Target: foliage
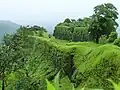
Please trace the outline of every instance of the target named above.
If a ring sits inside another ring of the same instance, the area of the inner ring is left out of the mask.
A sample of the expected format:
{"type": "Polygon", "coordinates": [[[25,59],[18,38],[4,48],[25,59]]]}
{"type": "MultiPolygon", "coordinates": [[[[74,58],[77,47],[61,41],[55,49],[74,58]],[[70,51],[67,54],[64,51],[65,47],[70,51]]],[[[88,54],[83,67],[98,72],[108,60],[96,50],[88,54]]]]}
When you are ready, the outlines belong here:
{"type": "Polygon", "coordinates": [[[111,32],[115,32],[117,27],[118,27],[118,25],[116,21],[117,18],[118,20],[118,15],[116,7],[112,4],[110,3],[106,3],[104,4],[98,5],[95,7],[94,8],[94,14],[92,16],[83,18],[84,19],[79,18],[78,20],[72,19],[70,20],[69,18],[65,19],[66,20],[62,23],[57,24],[55,28],[54,33],[53,35],[57,38],[59,39],[66,40],[71,40],[75,38],[75,41],[86,41],[86,39],[84,40],[81,34],[80,35],[81,31],[81,30],[79,31],[78,29],[76,32],[76,28],[80,28],[84,27],[89,29],[86,31],[85,29],[85,33],[83,33],[85,37],[85,39],[86,37],[88,42],[88,40],[95,41],[97,43],[99,43],[99,39],[101,36],[102,35],[106,35],[108,37],[111,32]],[[62,33],[63,35],[63,36],[61,35],[62,33]],[[66,38],[68,39],[65,38],[68,37],[70,38],[66,38]],[[74,36],[72,37],[69,36],[74,36]]]}
{"type": "Polygon", "coordinates": [[[106,44],[107,42],[107,36],[103,35],[99,38],[99,44],[106,44]]]}
{"type": "Polygon", "coordinates": [[[55,89],[53,85],[51,84],[50,83],[48,80],[46,80],[47,84],[47,90],[57,90],[59,89],[55,89]]]}
{"type": "Polygon", "coordinates": [[[118,25],[116,24],[117,14],[118,16],[117,9],[111,4],[108,3],[106,4],[99,5],[94,8],[94,14],[92,17],[75,20],[71,20],[67,18],[63,23],[59,23],[55,28],[54,35],[57,39],[52,36],[50,39],[46,31],[43,27],[35,26],[29,26],[25,27],[21,26],[16,33],[10,35],[8,34],[5,35],[3,41],[0,45],[0,78],[2,81],[2,90],[6,89],[7,90],[46,90],[46,88],[52,90],[58,89],[59,90],[68,90],[73,89],[80,90],[82,87],[82,90],[92,88],[102,88],[106,90],[113,90],[112,86],[106,79],[110,78],[116,82],[118,82],[118,78],[120,77],[120,48],[115,45],[119,45],[120,39],[116,39],[116,33],[110,33],[115,30],[118,25]],[[73,41],[88,41],[90,38],[93,42],[94,40],[98,43],[98,39],[100,44],[106,43],[106,38],[110,34],[109,38],[110,42],[114,41],[113,45],[109,44],[102,45],[91,42],[70,42],[73,41]],[[61,71],[61,73],[57,72],[61,71]],[[45,79],[47,79],[46,81],[45,83],[45,79]],[[47,81],[47,86],[46,84],[47,81]]]}
{"type": "Polygon", "coordinates": [[[54,85],[56,90],[59,90],[60,86],[59,84],[60,80],[59,81],[60,74],[60,70],[56,76],[55,75],[54,81],[54,85]]]}
{"type": "Polygon", "coordinates": [[[110,43],[114,42],[115,39],[117,39],[117,32],[111,32],[109,36],[107,41],[110,43]]]}
{"type": "MultiPolygon", "coordinates": [[[[50,81],[52,81],[57,73],[61,70],[62,78],[61,76],[59,80],[55,80],[55,82],[60,81],[61,90],[65,89],[68,90],[72,89],[72,87],[71,83],[74,83],[75,88],[79,90],[80,89],[86,85],[86,87],[91,88],[105,88],[106,90],[110,90],[108,82],[105,81],[105,79],[112,77],[114,81],[115,80],[119,77],[119,73],[115,73],[120,71],[119,70],[119,54],[120,56],[119,48],[112,45],[106,45],[102,46],[91,42],[73,42],[58,40],[57,39],[44,37],[37,33],[35,34],[36,31],[29,30],[22,28],[15,33],[15,34],[11,36],[7,35],[7,36],[4,41],[6,41],[6,45],[16,50],[15,52],[18,57],[16,59],[20,60],[20,59],[24,61],[23,67],[14,72],[15,73],[12,72],[9,77],[8,77],[4,80],[7,82],[9,90],[10,90],[10,85],[14,87],[11,90],[14,88],[17,88],[17,90],[23,89],[25,90],[29,89],[33,90],[34,87],[37,90],[46,90],[46,86],[45,79],[46,78],[50,81]],[[13,74],[15,78],[11,79],[10,80],[11,74],[13,74]],[[25,59],[21,59],[20,57],[24,58],[25,59]],[[80,86],[79,88],[77,87],[80,86]]],[[[57,86],[55,85],[55,87],[59,87],[57,86]]]]}
{"type": "Polygon", "coordinates": [[[54,86],[47,80],[46,79],[47,85],[47,90],[60,90],[60,87],[59,80],[60,82],[59,77],[60,72],[57,72],[59,73],[55,76],[54,81],[54,86]]]}
{"type": "MultiPolygon", "coordinates": [[[[38,64],[35,65],[35,63],[36,63],[34,59],[34,63],[31,60],[35,58],[36,58],[36,56],[30,57],[32,53],[33,56],[33,49],[35,49],[35,45],[33,44],[31,43],[33,43],[33,39],[31,39],[30,40],[29,35],[43,36],[42,33],[47,31],[44,28],[36,26],[30,27],[26,26],[28,27],[20,27],[15,34],[11,35],[7,34],[4,36],[3,43],[1,46],[0,51],[1,51],[0,55],[1,57],[0,62],[4,64],[0,64],[3,66],[0,66],[1,68],[1,73],[2,77],[0,78],[5,81],[2,82],[6,82],[2,87],[2,88],[8,84],[7,86],[9,86],[9,84],[10,84],[12,80],[10,81],[8,76],[12,73],[15,72],[17,72],[13,74],[15,75],[19,73],[20,74],[21,72],[22,76],[23,77],[16,77],[16,85],[14,85],[18,90],[21,89],[25,89],[23,90],[30,88],[30,89],[34,87],[34,86],[39,89],[36,83],[40,82],[39,81],[37,78],[32,78],[34,77],[28,74],[31,73],[33,74],[31,75],[33,75],[36,69],[35,69],[39,63],[38,64]],[[34,65],[34,68],[31,68],[32,65],[34,65]],[[32,71],[30,73],[30,68],[32,71]],[[6,75],[3,76],[3,74],[4,74],[6,75]],[[25,83],[20,83],[23,82],[25,83]],[[18,78],[18,82],[17,80],[18,78]],[[21,69],[23,70],[20,70],[21,69]],[[33,82],[34,81],[36,82],[33,82]],[[20,88],[17,88],[18,87],[20,88]]],[[[9,89],[11,88],[7,87],[5,88],[9,88],[9,89]]]]}
{"type": "Polygon", "coordinates": [[[109,79],[107,80],[112,83],[114,87],[114,90],[120,90],[120,83],[117,84],[113,81],[109,79]]]}
{"type": "MultiPolygon", "coordinates": [[[[57,42],[54,40],[53,39],[51,43],[51,39],[48,39],[50,40],[40,37],[35,37],[37,38],[41,41],[43,41],[49,43],[48,45],[52,44],[52,47],[56,47],[56,50],[55,50],[53,55],[51,59],[53,62],[54,68],[58,71],[62,68],[71,81],[72,82],[74,82],[76,87],[79,86],[84,87],[84,85],[88,85],[85,87],[92,88],[103,88],[106,90],[110,89],[110,85],[104,80],[110,77],[114,78],[112,79],[114,80],[118,78],[119,76],[120,75],[115,73],[118,72],[119,72],[119,58],[120,53],[119,51],[120,49],[117,47],[112,45],[108,45],[100,46],[95,44],[95,45],[91,43],[78,43],[72,42],[68,43],[62,42],[57,42]],[[75,72],[77,69],[77,73],[75,72]],[[74,62],[71,61],[74,60],[74,62]],[[87,67],[84,67],[85,66],[87,67]]],[[[52,54],[51,52],[50,54],[52,54]]],[[[66,86],[65,84],[64,86],[66,86]]]]}
{"type": "Polygon", "coordinates": [[[81,86],[86,85],[86,87],[93,88],[102,88],[106,90],[112,90],[110,84],[107,82],[106,81],[107,78],[111,78],[116,81],[117,81],[117,78],[119,78],[119,70],[120,66],[119,61],[120,55],[119,57],[120,51],[119,53],[120,48],[116,47],[117,46],[107,45],[102,45],[104,46],[99,46],[98,48],[88,51],[88,53],[86,52],[87,57],[86,55],[83,59],[79,59],[80,57],[81,56],[77,56],[78,60],[76,59],[78,61],[75,61],[75,66],[79,68],[76,69],[78,69],[78,73],[76,77],[79,82],[81,86]],[[82,60],[83,60],[82,62],[78,62],[82,60]]]}
{"type": "Polygon", "coordinates": [[[55,28],[56,30],[54,32],[54,36],[59,39],[66,40],[71,40],[72,36],[72,34],[70,28],[67,26],[56,26],[55,28]]]}
{"type": "Polygon", "coordinates": [[[75,27],[74,30],[72,38],[72,41],[76,41],[74,42],[79,41],[88,41],[89,39],[89,37],[88,28],[84,27],[75,27]]]}
{"type": "MultiPolygon", "coordinates": [[[[66,89],[64,87],[62,88],[60,87],[59,76],[60,72],[55,76],[54,81],[54,86],[47,80],[46,79],[47,85],[47,90],[61,90],[66,89]],[[56,88],[56,86],[57,86],[57,87],[56,88]]],[[[69,84],[69,88],[71,85],[72,87],[68,89],[70,90],[75,90],[74,86],[72,85],[74,84],[70,85],[69,84]]],[[[84,90],[84,88],[83,88],[79,90],[84,90]]],[[[63,85],[62,83],[61,85],[63,85]]],[[[68,83],[68,82],[67,81],[67,83],[68,83]]]]}
{"type": "Polygon", "coordinates": [[[84,17],[83,19],[79,20],[80,19],[76,20],[79,22],[76,22],[76,26],[79,27],[89,27],[91,23],[92,22],[91,17],[84,17]]]}
{"type": "Polygon", "coordinates": [[[113,43],[115,45],[119,46],[120,48],[120,38],[116,39],[115,40],[113,43]]]}
{"type": "Polygon", "coordinates": [[[71,23],[71,20],[68,18],[66,18],[64,22],[65,23],[71,23]]]}
{"type": "Polygon", "coordinates": [[[92,39],[96,39],[95,40],[98,44],[98,39],[99,39],[101,35],[107,35],[107,36],[112,32],[116,30],[116,27],[118,27],[118,25],[116,21],[114,21],[118,18],[117,14],[118,15],[116,7],[112,4],[110,3],[106,3],[108,4],[97,5],[99,6],[94,7],[94,14],[92,16],[92,20],[93,20],[89,28],[90,36],[91,34],[92,39]]]}
{"type": "Polygon", "coordinates": [[[22,58],[22,57],[17,56],[18,54],[17,49],[16,52],[14,48],[11,48],[11,46],[7,46],[8,42],[7,44],[3,43],[2,45],[1,43],[0,52],[0,64],[1,62],[0,67],[0,78],[2,81],[2,90],[6,89],[5,88],[5,80],[8,75],[13,71],[15,71],[19,69],[20,67],[21,69],[24,64],[24,62],[22,58]]]}
{"type": "Polygon", "coordinates": [[[88,18],[86,17],[80,20],[76,20],[72,19],[71,21],[73,21],[68,23],[66,22],[60,23],[56,25],[54,32],[54,34],[52,34],[56,37],[54,38],[65,40],[81,41],[88,41],[89,34],[88,33],[88,28],[91,22],[91,18],[88,18]]]}

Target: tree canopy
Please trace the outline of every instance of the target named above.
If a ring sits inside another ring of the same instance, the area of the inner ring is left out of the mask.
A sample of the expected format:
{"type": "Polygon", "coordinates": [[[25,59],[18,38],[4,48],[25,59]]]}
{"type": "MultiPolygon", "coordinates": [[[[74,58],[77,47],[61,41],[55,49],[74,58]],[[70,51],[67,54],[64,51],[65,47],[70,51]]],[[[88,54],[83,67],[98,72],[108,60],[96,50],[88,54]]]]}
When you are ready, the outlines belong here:
{"type": "Polygon", "coordinates": [[[116,8],[113,4],[109,3],[107,3],[105,4],[99,5],[95,7],[94,8],[94,14],[92,16],[92,22],[89,28],[90,36],[91,34],[92,39],[96,39],[95,40],[98,44],[98,41],[101,35],[105,35],[110,36],[108,35],[112,32],[115,32],[117,27],[118,27],[118,25],[116,21],[117,18],[118,20],[118,13],[116,8]]]}

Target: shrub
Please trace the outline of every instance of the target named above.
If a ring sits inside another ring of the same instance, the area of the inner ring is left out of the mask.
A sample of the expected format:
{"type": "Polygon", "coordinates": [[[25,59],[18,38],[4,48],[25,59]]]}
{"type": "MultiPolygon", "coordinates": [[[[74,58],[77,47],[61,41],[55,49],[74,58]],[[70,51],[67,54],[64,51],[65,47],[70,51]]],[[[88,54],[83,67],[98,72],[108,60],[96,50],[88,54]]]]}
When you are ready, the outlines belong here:
{"type": "Polygon", "coordinates": [[[120,38],[116,39],[115,40],[113,43],[115,45],[119,46],[120,48],[120,38]]]}
{"type": "Polygon", "coordinates": [[[117,39],[117,32],[111,32],[109,36],[107,41],[110,43],[114,42],[115,39],[117,39]]]}
{"type": "Polygon", "coordinates": [[[99,39],[99,44],[106,44],[107,42],[107,36],[106,35],[102,35],[99,39]]]}
{"type": "Polygon", "coordinates": [[[59,25],[61,26],[56,26],[54,32],[55,39],[56,38],[64,40],[71,40],[72,36],[72,34],[70,28],[71,27],[65,26],[59,25]]]}
{"type": "Polygon", "coordinates": [[[88,41],[89,36],[88,29],[87,27],[75,27],[74,30],[72,40],[76,42],[77,41],[88,41]]]}

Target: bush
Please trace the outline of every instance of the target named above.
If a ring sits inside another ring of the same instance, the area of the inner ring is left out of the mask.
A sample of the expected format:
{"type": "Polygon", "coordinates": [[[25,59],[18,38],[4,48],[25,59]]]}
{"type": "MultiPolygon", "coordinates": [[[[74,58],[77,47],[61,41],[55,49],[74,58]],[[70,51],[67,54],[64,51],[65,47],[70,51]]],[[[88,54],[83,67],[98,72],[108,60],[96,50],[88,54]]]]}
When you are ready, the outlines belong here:
{"type": "Polygon", "coordinates": [[[117,39],[117,32],[111,32],[109,36],[107,41],[110,43],[114,42],[115,39],[117,39]]]}
{"type": "Polygon", "coordinates": [[[119,46],[120,48],[120,38],[116,39],[115,40],[113,43],[115,45],[119,46]]]}
{"type": "Polygon", "coordinates": [[[99,39],[99,44],[106,44],[107,42],[107,36],[106,35],[102,35],[99,39]]]}
{"type": "Polygon", "coordinates": [[[88,41],[89,37],[88,28],[86,27],[75,27],[74,30],[72,40],[76,42],[79,41],[88,41]]]}
{"type": "Polygon", "coordinates": [[[71,27],[65,26],[59,25],[61,26],[56,26],[54,32],[55,39],[56,38],[64,40],[71,40],[72,36],[72,34],[70,28],[71,27]]]}

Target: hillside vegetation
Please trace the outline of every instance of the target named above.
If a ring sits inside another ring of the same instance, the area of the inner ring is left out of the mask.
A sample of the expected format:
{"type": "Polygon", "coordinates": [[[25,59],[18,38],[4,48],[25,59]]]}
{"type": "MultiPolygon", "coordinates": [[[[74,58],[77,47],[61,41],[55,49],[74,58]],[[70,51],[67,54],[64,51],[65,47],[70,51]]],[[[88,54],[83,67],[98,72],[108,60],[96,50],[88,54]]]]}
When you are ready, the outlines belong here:
{"type": "MultiPolygon", "coordinates": [[[[34,34],[34,33],[30,31],[31,34],[27,34],[26,38],[24,38],[17,42],[18,43],[16,49],[20,47],[17,47],[22,44],[23,51],[20,52],[24,53],[20,58],[19,51],[18,53],[18,57],[19,61],[22,57],[22,62],[26,62],[24,65],[15,72],[13,72],[9,75],[6,78],[7,90],[13,90],[17,87],[17,90],[22,90],[20,89],[28,90],[28,88],[34,90],[45,90],[46,84],[45,80],[46,78],[51,81],[60,70],[61,72],[61,79],[60,77],[61,85],[61,90],[70,90],[72,86],[70,87],[71,83],[73,83],[78,90],[83,87],[90,88],[101,88],[107,90],[111,90],[112,87],[110,82],[107,81],[108,77],[109,78],[117,82],[118,82],[120,67],[119,59],[120,57],[120,48],[111,44],[101,45],[90,42],[73,42],[55,39],[53,37],[49,38],[45,36],[39,36],[39,34],[34,34]],[[20,43],[21,40],[22,40],[24,39],[26,40],[22,41],[27,43],[20,43]]],[[[19,39],[19,36],[15,37],[19,39]]],[[[28,32],[27,30],[22,31],[25,32],[23,31],[28,32]]]]}
{"type": "MultiPolygon", "coordinates": [[[[67,43],[62,43],[62,44],[58,42],[57,43],[52,40],[38,37],[33,37],[38,39],[41,43],[46,42],[49,48],[48,49],[48,50],[53,47],[53,48],[57,48],[56,49],[53,54],[51,51],[50,54],[46,54],[46,56],[51,56],[52,54],[51,61],[55,64],[52,64],[55,68],[56,69],[61,70],[62,68],[71,81],[72,82],[76,84],[76,88],[78,86],[82,87],[81,88],[85,86],[91,88],[102,88],[106,90],[110,90],[110,86],[108,81],[106,80],[109,78],[115,80],[120,77],[119,72],[120,66],[119,62],[120,54],[120,48],[116,46],[112,45],[98,45],[90,42],[86,43],[80,43],[82,42],[74,43],[73,42],[67,43]]],[[[45,50],[47,48],[46,46],[45,50]]],[[[54,70],[56,71],[58,70],[54,70]]]]}
{"type": "Polygon", "coordinates": [[[120,74],[120,38],[117,37],[116,29],[118,25],[117,25],[116,21],[118,13],[116,8],[112,4],[109,3],[96,6],[92,18],[87,18],[75,20],[67,19],[63,22],[56,25],[53,35],[48,34],[46,29],[42,27],[38,26],[22,26],[13,34],[8,34],[4,35],[2,44],[0,42],[0,86],[1,90],[73,90],[94,90],[98,89],[107,90],[119,90],[120,86],[119,82],[120,74]],[[118,89],[114,88],[113,84],[116,88],[116,84],[118,89]]]}

